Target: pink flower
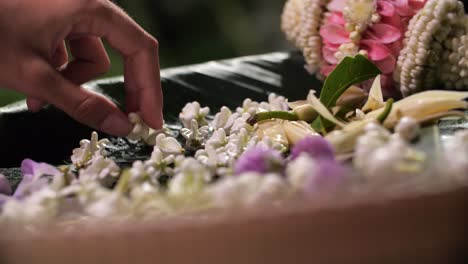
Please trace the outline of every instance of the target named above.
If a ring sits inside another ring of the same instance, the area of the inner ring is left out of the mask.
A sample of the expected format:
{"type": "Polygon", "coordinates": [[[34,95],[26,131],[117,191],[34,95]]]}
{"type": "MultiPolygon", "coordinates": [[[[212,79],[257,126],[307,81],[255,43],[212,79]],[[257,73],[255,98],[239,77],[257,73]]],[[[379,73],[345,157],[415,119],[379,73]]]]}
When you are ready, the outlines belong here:
{"type": "MultiPolygon", "coordinates": [[[[383,79],[382,86],[384,94],[387,96],[398,94],[395,87],[392,76],[396,66],[396,62],[402,48],[402,41],[410,19],[420,9],[424,6],[427,0],[377,0],[377,12],[380,17],[380,22],[370,25],[361,35],[362,39],[357,44],[358,48],[355,52],[362,50],[367,51],[368,57],[381,70],[383,79]]],[[[346,22],[342,14],[343,8],[346,4],[348,0],[332,0],[327,7],[331,14],[325,19],[320,31],[320,35],[322,38],[322,55],[325,62],[320,71],[324,76],[328,76],[338,64],[340,59],[335,56],[341,45],[354,42],[350,38],[350,33],[345,28],[346,22]]]]}

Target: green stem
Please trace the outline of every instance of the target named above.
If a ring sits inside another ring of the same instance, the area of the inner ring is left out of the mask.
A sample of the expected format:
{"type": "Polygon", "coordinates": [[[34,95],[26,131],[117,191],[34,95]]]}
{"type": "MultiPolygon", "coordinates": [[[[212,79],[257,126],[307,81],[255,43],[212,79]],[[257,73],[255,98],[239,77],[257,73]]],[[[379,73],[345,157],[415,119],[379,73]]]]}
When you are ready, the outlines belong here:
{"type": "Polygon", "coordinates": [[[382,113],[377,117],[377,121],[382,124],[384,123],[384,122],[387,118],[391,112],[391,109],[392,111],[394,101],[393,98],[391,98],[386,101],[385,107],[382,113]]]}
{"type": "Polygon", "coordinates": [[[131,176],[130,170],[128,169],[126,170],[124,170],[120,176],[119,180],[115,188],[115,191],[123,193],[125,193],[128,191],[129,187],[129,183],[131,176]]]}
{"type": "Polygon", "coordinates": [[[295,121],[299,119],[296,113],[292,112],[282,111],[267,111],[269,112],[264,112],[258,113],[251,117],[247,120],[247,123],[253,126],[255,124],[261,121],[262,121],[275,118],[277,119],[281,119],[286,120],[295,121]]]}

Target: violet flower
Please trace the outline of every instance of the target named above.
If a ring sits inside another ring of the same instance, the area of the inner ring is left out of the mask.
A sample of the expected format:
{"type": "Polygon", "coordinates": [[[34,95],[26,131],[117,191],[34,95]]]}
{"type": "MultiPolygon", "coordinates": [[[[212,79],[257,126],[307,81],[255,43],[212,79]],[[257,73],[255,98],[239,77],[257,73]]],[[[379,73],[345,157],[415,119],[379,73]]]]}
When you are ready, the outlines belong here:
{"type": "Polygon", "coordinates": [[[335,158],[334,150],[332,146],[328,141],[323,138],[319,136],[310,136],[301,140],[295,144],[291,151],[291,156],[290,154],[291,159],[296,159],[301,153],[305,153],[315,159],[323,159],[334,160],[335,158]]]}
{"type": "Polygon", "coordinates": [[[305,183],[304,190],[307,193],[311,193],[327,191],[332,190],[340,186],[344,181],[349,172],[344,165],[334,160],[327,159],[323,159],[316,163],[316,168],[307,179],[305,183]]]}
{"type": "Polygon", "coordinates": [[[24,159],[21,165],[21,169],[23,176],[21,181],[13,195],[14,198],[21,199],[36,191],[37,191],[47,186],[51,180],[53,178],[61,175],[61,173],[58,169],[53,166],[46,163],[38,163],[34,161],[29,159],[24,159]]]}
{"type": "Polygon", "coordinates": [[[250,149],[243,153],[237,161],[235,165],[234,171],[236,175],[238,175],[247,172],[256,172],[260,173],[275,172],[282,172],[284,168],[284,161],[281,155],[278,151],[271,149],[260,147],[256,147],[250,149]]]}

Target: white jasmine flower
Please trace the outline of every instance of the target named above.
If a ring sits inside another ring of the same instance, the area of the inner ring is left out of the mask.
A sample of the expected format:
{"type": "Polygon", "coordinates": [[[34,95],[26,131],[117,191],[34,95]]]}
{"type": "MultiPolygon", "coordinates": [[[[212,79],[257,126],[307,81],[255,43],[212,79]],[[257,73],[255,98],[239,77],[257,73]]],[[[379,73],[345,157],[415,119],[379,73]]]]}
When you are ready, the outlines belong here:
{"type": "Polygon", "coordinates": [[[249,113],[245,113],[243,114],[235,120],[234,121],[232,126],[230,130],[230,133],[236,133],[240,131],[242,129],[247,129],[245,130],[250,131],[252,130],[252,126],[247,123],[247,121],[250,117],[251,116],[249,113]]]}
{"type": "Polygon", "coordinates": [[[255,173],[247,173],[234,177],[228,177],[224,178],[218,182],[213,185],[209,186],[208,192],[212,198],[212,203],[213,201],[215,207],[222,209],[241,207],[245,206],[246,200],[248,200],[248,195],[256,191],[260,183],[262,175],[255,173]]]}
{"type": "Polygon", "coordinates": [[[365,160],[361,156],[361,161],[358,168],[360,168],[363,174],[368,177],[393,177],[396,175],[409,175],[422,172],[425,159],[425,154],[417,151],[411,148],[406,141],[399,136],[392,136],[387,143],[378,147],[374,150],[369,152],[369,153],[365,160]]]}
{"type": "Polygon", "coordinates": [[[209,113],[209,108],[207,107],[202,108],[199,103],[195,101],[196,102],[189,103],[188,102],[182,110],[182,111],[179,115],[179,117],[184,126],[184,127],[188,128],[191,127],[191,123],[194,118],[198,123],[199,124],[203,126],[208,124],[205,118],[209,113]]]}
{"type": "Polygon", "coordinates": [[[284,96],[280,96],[273,93],[270,93],[268,97],[268,101],[270,105],[269,111],[285,111],[289,110],[289,106],[288,105],[287,100],[284,96]]]}
{"type": "Polygon", "coordinates": [[[158,148],[165,156],[173,154],[180,154],[184,152],[184,150],[181,145],[176,139],[172,137],[168,137],[164,134],[159,134],[156,138],[156,144],[155,148],[158,148]]]}
{"type": "Polygon", "coordinates": [[[131,132],[127,137],[128,139],[135,140],[140,140],[148,138],[149,134],[149,129],[150,129],[144,122],[138,113],[129,113],[128,118],[129,120],[134,126],[131,132]]]}
{"type": "Polygon", "coordinates": [[[241,115],[244,113],[248,113],[251,115],[252,115],[256,114],[259,103],[255,101],[253,101],[249,98],[246,98],[243,102],[242,107],[238,107],[236,110],[237,113],[241,115]]]}
{"type": "Polygon", "coordinates": [[[168,189],[168,194],[171,196],[177,196],[182,197],[189,196],[196,193],[201,192],[205,184],[205,179],[211,179],[211,174],[209,170],[194,158],[186,158],[180,166],[180,172],[169,182],[168,189]]]}
{"type": "Polygon", "coordinates": [[[167,202],[166,198],[159,188],[156,188],[152,185],[148,183],[143,183],[132,188],[130,194],[130,198],[132,210],[133,215],[139,219],[145,218],[156,217],[160,217],[168,215],[172,212],[172,208],[167,202]]]}
{"type": "Polygon", "coordinates": [[[233,126],[236,120],[241,117],[242,114],[238,113],[233,113],[235,114],[230,115],[223,128],[224,128],[227,134],[229,135],[231,133],[231,129],[233,126]]]}
{"type": "Polygon", "coordinates": [[[130,203],[128,199],[119,192],[109,191],[107,194],[102,196],[97,199],[92,201],[84,207],[84,213],[89,216],[94,218],[103,219],[117,217],[120,219],[128,217],[131,210],[130,203]]]}
{"type": "Polygon", "coordinates": [[[224,146],[228,143],[228,139],[225,130],[222,128],[220,128],[214,132],[211,137],[211,138],[206,141],[206,146],[209,146],[216,149],[224,146]]]}
{"type": "Polygon", "coordinates": [[[288,176],[288,181],[292,188],[296,191],[303,191],[307,184],[308,179],[312,174],[312,172],[316,170],[316,161],[309,155],[305,154],[301,154],[301,155],[289,163],[286,169],[286,173],[288,176]]]}
{"type": "Polygon", "coordinates": [[[366,126],[364,135],[360,136],[357,140],[355,147],[355,152],[353,160],[355,166],[360,169],[366,167],[370,157],[374,151],[383,146],[387,143],[390,138],[390,134],[387,130],[376,123],[371,123],[366,126]]]}
{"type": "Polygon", "coordinates": [[[209,188],[208,192],[212,197],[212,201],[215,207],[226,209],[226,208],[247,207],[255,206],[261,204],[272,203],[282,198],[285,193],[285,184],[281,177],[275,174],[262,175],[257,173],[245,173],[238,176],[225,178],[213,185],[209,188]]]}
{"type": "Polygon", "coordinates": [[[105,186],[111,186],[117,179],[120,173],[120,169],[118,165],[112,160],[107,158],[101,157],[97,157],[89,166],[84,169],[81,169],[79,173],[79,181],[92,181],[96,180],[100,182],[105,186]]]}
{"type": "Polygon", "coordinates": [[[220,111],[215,116],[213,120],[209,125],[215,129],[224,128],[227,123],[232,113],[230,109],[224,106],[220,109],[220,111]]]}
{"type": "Polygon", "coordinates": [[[73,149],[73,155],[71,156],[71,160],[74,165],[79,168],[88,165],[92,163],[93,159],[99,156],[105,157],[107,154],[105,150],[106,146],[110,145],[110,141],[106,138],[99,140],[97,132],[92,132],[91,136],[91,140],[87,140],[85,139],[80,141],[80,148],[73,149]]]}
{"type": "Polygon", "coordinates": [[[209,203],[209,198],[205,191],[205,180],[212,178],[211,172],[204,166],[196,160],[192,158],[186,158],[180,166],[180,172],[169,182],[167,191],[168,197],[168,201],[174,209],[183,213],[187,212],[200,210],[210,206],[209,203]]]}
{"type": "Polygon", "coordinates": [[[159,178],[159,176],[164,175],[172,176],[173,174],[173,169],[169,166],[173,164],[175,159],[175,155],[171,155],[165,156],[164,154],[159,148],[155,148],[149,160],[145,162],[145,166],[151,167],[146,169],[146,172],[150,172],[154,177],[159,178]],[[151,168],[155,168],[154,172],[151,168]]]}
{"type": "Polygon", "coordinates": [[[444,155],[445,159],[444,168],[447,168],[450,175],[454,176],[454,178],[462,181],[466,181],[467,177],[468,165],[468,130],[464,129],[466,130],[457,131],[453,137],[444,142],[444,155]]]}
{"type": "Polygon", "coordinates": [[[245,128],[242,128],[237,134],[233,134],[228,137],[228,144],[226,144],[225,148],[229,155],[233,157],[237,157],[244,152],[248,145],[249,145],[251,137],[250,135],[245,128]]]}
{"type": "Polygon", "coordinates": [[[283,198],[286,192],[287,186],[285,182],[281,176],[276,174],[267,174],[262,176],[258,189],[246,197],[246,206],[257,206],[261,204],[273,204],[283,198]]]}
{"type": "Polygon", "coordinates": [[[420,131],[420,126],[417,120],[411,117],[402,117],[398,123],[395,128],[395,132],[399,134],[402,138],[409,142],[416,138],[419,135],[420,131]]]}
{"type": "Polygon", "coordinates": [[[23,225],[24,226],[43,226],[52,223],[58,215],[59,211],[59,198],[56,192],[49,188],[43,188],[33,193],[23,200],[10,199],[3,205],[2,212],[0,219],[0,223],[23,225]]]}
{"type": "Polygon", "coordinates": [[[143,162],[143,161],[138,160],[138,161],[133,162],[132,167],[129,171],[130,175],[130,182],[133,183],[137,183],[144,182],[148,180],[150,180],[154,183],[156,183],[156,179],[160,176],[160,173],[153,164],[153,160],[143,162]]]}
{"type": "Polygon", "coordinates": [[[198,123],[195,119],[192,119],[190,129],[188,128],[182,128],[180,131],[181,135],[186,139],[186,148],[189,149],[196,149],[204,145],[206,141],[210,136],[211,132],[210,128],[208,126],[204,126],[199,128],[198,123]]]}
{"type": "Polygon", "coordinates": [[[142,119],[138,113],[130,113],[129,116],[129,120],[133,125],[134,123],[134,127],[132,131],[127,137],[128,139],[133,140],[142,140],[147,144],[152,146],[156,144],[156,137],[160,134],[167,134],[169,133],[168,129],[165,124],[164,124],[162,129],[156,130],[153,129],[148,126],[142,119]]]}
{"type": "MultiPolygon", "coordinates": [[[[217,173],[218,168],[222,167],[226,167],[230,165],[233,160],[231,156],[226,152],[224,148],[220,148],[216,149],[210,146],[206,146],[206,148],[204,149],[198,150],[195,155],[195,158],[204,165],[211,169],[212,173],[217,173]]],[[[210,179],[206,179],[207,181],[212,180],[210,179]]]]}

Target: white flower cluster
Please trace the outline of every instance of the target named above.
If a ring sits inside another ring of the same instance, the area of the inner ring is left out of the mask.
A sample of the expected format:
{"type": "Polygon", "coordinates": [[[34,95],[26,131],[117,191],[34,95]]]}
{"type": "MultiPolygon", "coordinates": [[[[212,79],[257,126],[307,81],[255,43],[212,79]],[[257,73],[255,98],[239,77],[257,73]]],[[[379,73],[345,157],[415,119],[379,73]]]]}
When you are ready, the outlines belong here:
{"type": "Polygon", "coordinates": [[[111,143],[106,139],[98,139],[97,133],[93,132],[90,140],[82,140],[79,147],[73,151],[72,159],[73,165],[61,171],[60,183],[52,183],[38,191],[29,193],[22,199],[11,199],[6,202],[0,216],[0,222],[10,224],[29,224],[36,227],[58,222],[67,223],[83,220],[120,221],[131,218],[144,219],[155,217],[166,217],[198,211],[218,209],[229,207],[247,207],[259,204],[277,204],[289,194],[287,181],[280,175],[272,174],[265,175],[250,173],[233,176],[233,166],[237,158],[247,149],[259,145],[271,147],[275,145],[267,138],[260,140],[246,120],[258,111],[287,109],[287,103],[284,97],[271,94],[268,102],[257,102],[247,99],[234,113],[226,107],[221,108],[212,121],[208,122],[209,109],[201,107],[197,102],[187,104],[180,115],[185,127],[179,132],[186,140],[185,150],[177,139],[164,133],[151,130],[137,114],[130,114],[129,118],[135,125],[129,139],[144,141],[155,146],[148,160],[135,161],[130,168],[122,170],[112,159],[106,157],[105,147],[111,143]],[[184,156],[186,149],[194,151],[194,157],[184,156]],[[222,177],[218,181],[215,176],[222,177]],[[72,170],[77,171],[77,177],[72,170]]]}
{"type": "Polygon", "coordinates": [[[450,174],[455,178],[466,182],[468,169],[468,130],[464,129],[456,132],[454,136],[450,138],[445,142],[443,146],[444,150],[444,156],[445,160],[444,167],[448,172],[450,174]]]}
{"type": "Polygon", "coordinates": [[[133,129],[129,135],[127,137],[128,139],[133,140],[141,140],[145,142],[147,144],[152,146],[156,144],[156,137],[160,134],[169,134],[169,130],[164,125],[162,129],[158,130],[155,130],[146,125],[138,113],[130,113],[129,116],[129,121],[134,125],[133,129]]]}
{"type": "Polygon", "coordinates": [[[360,136],[357,141],[355,149],[355,154],[353,160],[355,167],[360,170],[363,175],[367,177],[380,177],[384,178],[393,177],[396,175],[404,175],[422,173],[426,157],[424,153],[417,151],[410,146],[409,141],[413,139],[417,135],[419,127],[415,126],[412,119],[403,118],[397,126],[397,132],[393,135],[386,129],[377,123],[373,122],[366,126],[364,135],[360,136]]]}

